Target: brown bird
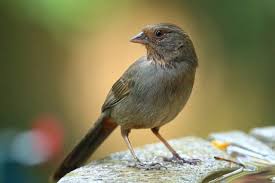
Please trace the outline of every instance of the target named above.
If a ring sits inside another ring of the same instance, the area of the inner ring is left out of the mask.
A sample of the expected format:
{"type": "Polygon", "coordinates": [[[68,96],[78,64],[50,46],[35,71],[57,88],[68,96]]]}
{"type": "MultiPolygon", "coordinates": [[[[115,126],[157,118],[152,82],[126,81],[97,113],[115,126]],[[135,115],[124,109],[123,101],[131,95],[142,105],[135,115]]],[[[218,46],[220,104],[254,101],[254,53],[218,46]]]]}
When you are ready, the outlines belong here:
{"type": "Polygon", "coordinates": [[[112,87],[102,107],[102,112],[100,116],[93,126],[86,135],[65,159],[57,170],[54,175],[54,180],[58,180],[67,173],[81,166],[100,145],[113,131],[118,126],[120,126],[122,136],[137,164],[143,166],[144,164],[136,156],[128,137],[131,129],[139,129],[150,128],[155,135],[159,138],[174,156],[168,160],[184,163],[195,164],[199,161],[197,159],[189,160],[183,159],[167,142],[159,133],[159,129],[176,117],[185,105],[191,93],[195,77],[195,73],[198,62],[194,47],[190,38],[181,28],[175,25],[166,23],[150,25],[143,28],[142,32],[131,39],[131,42],[139,43],[145,46],[147,50],[147,55],[140,58],[128,68],[125,72],[112,87]]]}

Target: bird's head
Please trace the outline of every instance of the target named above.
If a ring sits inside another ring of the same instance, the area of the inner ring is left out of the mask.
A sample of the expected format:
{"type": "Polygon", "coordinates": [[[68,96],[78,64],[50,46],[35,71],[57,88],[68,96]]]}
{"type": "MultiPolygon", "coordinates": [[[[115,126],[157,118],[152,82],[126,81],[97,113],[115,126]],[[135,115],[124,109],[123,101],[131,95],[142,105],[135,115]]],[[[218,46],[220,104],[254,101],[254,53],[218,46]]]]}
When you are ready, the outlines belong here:
{"type": "Polygon", "coordinates": [[[161,23],[159,24],[154,24],[145,26],[140,33],[133,37],[130,41],[136,43],[144,44],[147,50],[147,55],[148,59],[152,59],[156,61],[161,61],[167,63],[174,61],[179,61],[177,62],[190,60],[197,65],[197,59],[193,45],[191,40],[189,36],[179,27],[173,24],[165,23],[161,23]]]}

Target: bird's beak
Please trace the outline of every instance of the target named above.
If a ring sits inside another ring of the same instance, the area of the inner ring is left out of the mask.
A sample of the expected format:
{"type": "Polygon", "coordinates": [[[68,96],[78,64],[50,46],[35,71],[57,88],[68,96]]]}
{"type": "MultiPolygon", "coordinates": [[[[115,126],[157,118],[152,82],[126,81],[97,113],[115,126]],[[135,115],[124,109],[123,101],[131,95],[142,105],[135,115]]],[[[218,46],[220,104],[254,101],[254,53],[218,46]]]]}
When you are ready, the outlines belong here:
{"type": "Polygon", "coordinates": [[[143,44],[147,44],[148,42],[148,37],[143,33],[145,32],[141,32],[135,36],[134,37],[130,39],[130,42],[143,44]]]}

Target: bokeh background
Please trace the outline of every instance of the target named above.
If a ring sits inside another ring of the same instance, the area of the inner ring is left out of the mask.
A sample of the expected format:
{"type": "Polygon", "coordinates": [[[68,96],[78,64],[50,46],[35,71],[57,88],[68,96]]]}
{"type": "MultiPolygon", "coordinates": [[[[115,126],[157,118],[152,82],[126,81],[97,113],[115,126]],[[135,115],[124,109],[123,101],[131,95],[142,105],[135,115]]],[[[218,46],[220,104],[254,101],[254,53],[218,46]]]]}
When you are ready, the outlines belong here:
{"type": "MultiPolygon", "coordinates": [[[[0,182],[47,182],[49,175],[65,155],[86,132],[99,115],[101,106],[111,86],[127,68],[132,63],[145,53],[145,48],[139,45],[129,43],[129,39],[141,30],[144,25],[152,23],[169,22],[177,24],[190,34],[195,45],[199,59],[199,66],[194,89],[191,97],[183,112],[171,123],[162,128],[161,133],[168,139],[191,135],[206,137],[211,131],[223,131],[235,129],[246,130],[258,126],[274,125],[275,115],[275,80],[274,76],[275,62],[275,0],[262,0],[227,1],[215,0],[208,1],[200,0],[193,1],[185,0],[172,1],[122,0],[116,1],[86,0],[27,0],[23,1],[0,1],[0,84],[1,88],[0,99],[0,182]]],[[[108,153],[127,149],[117,129],[95,153],[92,159],[104,157],[108,153]]],[[[147,130],[132,131],[130,138],[135,146],[156,142],[158,140],[147,130]]]]}

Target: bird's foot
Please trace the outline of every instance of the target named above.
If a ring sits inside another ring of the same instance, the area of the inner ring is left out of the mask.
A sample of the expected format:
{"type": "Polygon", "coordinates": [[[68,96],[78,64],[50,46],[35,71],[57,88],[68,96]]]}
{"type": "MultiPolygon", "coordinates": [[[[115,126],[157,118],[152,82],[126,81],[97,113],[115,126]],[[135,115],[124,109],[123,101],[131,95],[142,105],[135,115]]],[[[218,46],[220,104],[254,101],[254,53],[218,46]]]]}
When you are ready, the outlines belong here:
{"type": "Polygon", "coordinates": [[[179,156],[174,155],[174,156],[170,158],[164,157],[163,160],[167,162],[177,163],[182,165],[185,164],[196,165],[202,161],[199,159],[186,159],[182,158],[179,156]]]}
{"type": "Polygon", "coordinates": [[[166,167],[159,163],[147,163],[141,162],[137,162],[133,165],[129,165],[129,167],[140,169],[147,170],[159,170],[165,168],[163,169],[167,169],[166,167]]]}

